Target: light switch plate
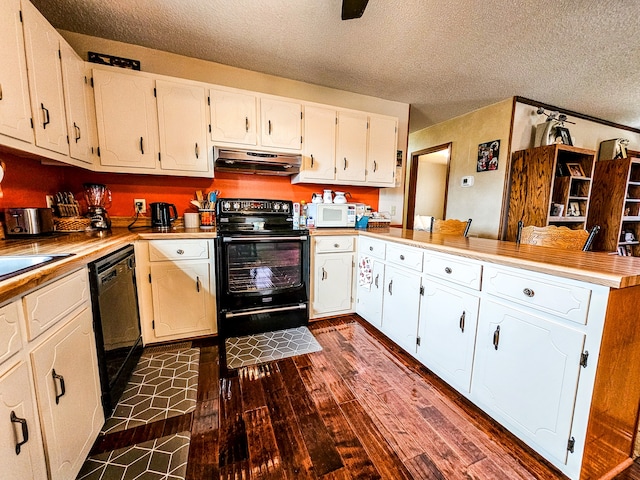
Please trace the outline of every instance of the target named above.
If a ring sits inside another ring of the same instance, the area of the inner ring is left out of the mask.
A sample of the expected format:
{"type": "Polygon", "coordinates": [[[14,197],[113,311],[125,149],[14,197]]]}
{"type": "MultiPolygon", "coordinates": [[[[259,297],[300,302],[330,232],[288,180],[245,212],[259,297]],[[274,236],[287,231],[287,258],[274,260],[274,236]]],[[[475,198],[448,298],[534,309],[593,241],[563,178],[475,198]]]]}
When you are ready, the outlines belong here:
{"type": "Polygon", "coordinates": [[[474,185],[474,176],[463,176],[461,180],[461,187],[470,187],[474,185]]]}

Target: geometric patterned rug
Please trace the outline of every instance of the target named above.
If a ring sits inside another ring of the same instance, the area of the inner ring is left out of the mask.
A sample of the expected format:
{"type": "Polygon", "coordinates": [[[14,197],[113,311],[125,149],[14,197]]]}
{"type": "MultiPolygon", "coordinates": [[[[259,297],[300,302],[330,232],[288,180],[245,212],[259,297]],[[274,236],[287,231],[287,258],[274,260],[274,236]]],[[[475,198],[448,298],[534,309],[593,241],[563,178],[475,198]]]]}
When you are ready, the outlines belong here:
{"type": "Polygon", "coordinates": [[[295,356],[319,351],[323,349],[306,326],[240,337],[233,337],[225,339],[226,361],[228,370],[272,361],[295,356]]]}
{"type": "Polygon", "coordinates": [[[198,380],[198,373],[200,350],[196,348],[185,348],[172,351],[144,351],[112,415],[106,420],[101,433],[105,434],[123,430],[187,413],[195,409],[196,404],[198,380]]]}
{"type": "Polygon", "coordinates": [[[79,480],[131,480],[135,479],[156,480],[184,480],[186,474],[190,436],[189,432],[187,431],[116,450],[106,452],[87,458],[77,478],[79,480]]]}

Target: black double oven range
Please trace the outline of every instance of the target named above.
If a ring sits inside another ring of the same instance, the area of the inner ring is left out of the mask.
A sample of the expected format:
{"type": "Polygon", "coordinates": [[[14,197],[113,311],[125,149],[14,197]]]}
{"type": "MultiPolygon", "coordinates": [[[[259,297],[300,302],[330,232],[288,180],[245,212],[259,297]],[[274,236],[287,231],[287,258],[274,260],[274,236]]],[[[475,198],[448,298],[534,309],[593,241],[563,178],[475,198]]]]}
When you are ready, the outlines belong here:
{"type": "Polygon", "coordinates": [[[217,239],[216,252],[218,320],[219,335],[225,338],[307,325],[309,316],[309,264],[310,260],[308,231],[294,225],[293,202],[284,200],[263,200],[222,198],[217,200],[216,211],[217,239]]]}

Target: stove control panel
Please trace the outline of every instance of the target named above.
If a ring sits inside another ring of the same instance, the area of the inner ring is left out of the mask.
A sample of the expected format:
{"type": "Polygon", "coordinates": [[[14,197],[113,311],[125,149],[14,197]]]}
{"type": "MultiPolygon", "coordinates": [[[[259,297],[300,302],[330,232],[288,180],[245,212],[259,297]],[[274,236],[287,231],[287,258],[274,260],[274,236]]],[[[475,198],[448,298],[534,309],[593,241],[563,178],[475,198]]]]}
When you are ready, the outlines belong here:
{"type": "Polygon", "coordinates": [[[247,214],[258,213],[263,214],[268,213],[290,215],[292,211],[292,202],[285,200],[262,200],[240,199],[219,199],[218,203],[219,207],[219,214],[247,214]]]}

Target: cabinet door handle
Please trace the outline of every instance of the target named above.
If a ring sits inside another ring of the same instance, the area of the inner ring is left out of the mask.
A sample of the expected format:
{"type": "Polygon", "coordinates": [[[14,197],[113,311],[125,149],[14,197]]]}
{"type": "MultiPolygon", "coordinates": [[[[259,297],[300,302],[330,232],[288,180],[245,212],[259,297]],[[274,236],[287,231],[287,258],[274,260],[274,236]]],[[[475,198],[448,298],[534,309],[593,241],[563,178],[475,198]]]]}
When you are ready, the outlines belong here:
{"type": "Polygon", "coordinates": [[[2,84],[0,82],[0,100],[4,99],[3,98],[2,84]]]}
{"type": "Polygon", "coordinates": [[[377,163],[374,159],[373,164],[373,172],[376,172],[377,170],[377,163]]]}
{"type": "Polygon", "coordinates": [[[271,135],[272,131],[272,125],[271,120],[268,120],[268,134],[271,135]]]}
{"type": "Polygon", "coordinates": [[[140,137],[140,150],[143,155],[144,155],[144,148],[143,141],[143,137],[140,137]]]}
{"type": "Polygon", "coordinates": [[[56,404],[59,404],[59,399],[63,396],[65,395],[66,391],[64,377],[61,375],[56,374],[56,372],[54,368],[52,371],[52,376],[54,380],[54,387],[57,379],[58,381],[59,379],[60,387],[60,394],[57,394],[57,385],[55,389],[56,395],[55,400],[56,404]]]}
{"type": "Polygon", "coordinates": [[[21,426],[23,440],[21,442],[17,442],[15,446],[16,455],[19,455],[21,451],[21,446],[25,444],[29,439],[29,435],[27,423],[26,419],[17,417],[14,411],[11,411],[10,415],[10,419],[12,423],[19,423],[21,426]]]}
{"type": "Polygon", "coordinates": [[[379,286],[379,274],[377,274],[374,281],[375,287],[378,288],[379,286]]]}
{"type": "Polygon", "coordinates": [[[49,110],[46,108],[45,107],[43,103],[41,103],[41,108],[44,114],[45,118],[45,120],[43,120],[43,129],[46,129],[46,126],[50,123],[50,119],[49,110]]]}
{"type": "Polygon", "coordinates": [[[500,337],[500,326],[497,326],[495,332],[494,330],[493,339],[493,344],[495,348],[495,350],[498,350],[499,341],[500,337]]]}
{"type": "Polygon", "coordinates": [[[343,170],[346,170],[347,168],[347,160],[345,156],[344,159],[344,165],[343,170]]]}
{"type": "Polygon", "coordinates": [[[466,312],[464,311],[463,311],[461,316],[460,317],[459,326],[461,330],[462,333],[464,333],[465,323],[466,312]]]}
{"type": "Polygon", "coordinates": [[[249,130],[249,123],[248,116],[245,116],[245,130],[247,134],[249,130]]]}
{"type": "Polygon", "coordinates": [[[523,294],[528,297],[530,298],[534,297],[535,293],[532,289],[528,288],[524,288],[526,289],[523,289],[523,294]]]}
{"type": "Polygon", "coordinates": [[[196,289],[199,294],[200,291],[200,286],[201,284],[199,276],[197,276],[196,279],[196,289]]]}
{"type": "Polygon", "coordinates": [[[79,126],[74,122],[73,125],[75,133],[76,133],[75,138],[75,142],[78,143],[78,142],[81,137],[81,131],[79,126]]]}
{"type": "Polygon", "coordinates": [[[195,144],[195,156],[197,160],[199,157],[199,147],[197,141],[195,144]]]}
{"type": "Polygon", "coordinates": [[[393,281],[392,279],[389,283],[388,290],[389,294],[392,295],[392,285],[393,281]]]}
{"type": "Polygon", "coordinates": [[[450,274],[452,273],[452,269],[449,267],[445,267],[444,271],[446,272],[444,273],[450,274]]]}
{"type": "Polygon", "coordinates": [[[311,160],[311,164],[310,167],[313,168],[314,164],[314,157],[312,153],[310,156],[311,160]]]}
{"type": "Polygon", "coordinates": [[[321,280],[325,280],[327,277],[327,273],[323,266],[322,269],[322,271],[321,280]]]}

